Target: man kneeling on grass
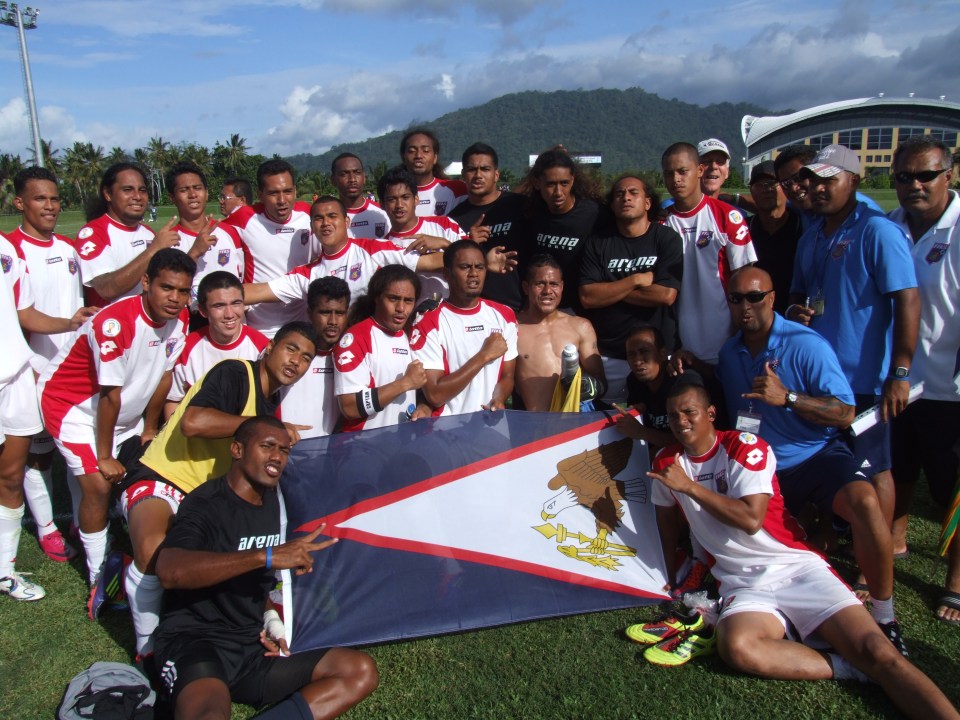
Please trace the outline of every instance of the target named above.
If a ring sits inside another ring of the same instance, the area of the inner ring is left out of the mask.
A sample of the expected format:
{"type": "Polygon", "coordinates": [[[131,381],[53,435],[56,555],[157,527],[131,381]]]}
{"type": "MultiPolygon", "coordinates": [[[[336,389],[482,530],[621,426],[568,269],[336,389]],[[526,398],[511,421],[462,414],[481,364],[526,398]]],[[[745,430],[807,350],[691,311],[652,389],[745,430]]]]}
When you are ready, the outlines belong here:
{"type": "Polygon", "coordinates": [[[291,441],[285,425],[271,416],[256,416],[239,425],[230,448],[232,463],[225,477],[208,481],[185,498],[157,556],[156,572],[165,590],[164,608],[156,639],[156,655],[163,683],[173,702],[176,719],[230,717],[232,700],[256,706],[273,705],[258,718],[274,720],[314,720],[337,717],[373,692],[379,683],[375,662],[367,653],[343,648],[318,649],[290,655],[279,616],[267,597],[276,580],[275,570],[292,569],[299,574],[312,571],[312,554],[333,545],[337,540],[316,541],[322,529],[281,544],[281,501],[277,488],[288,458],[291,441]]]}
{"type": "Polygon", "coordinates": [[[668,425],[679,443],[664,448],[657,456],[649,476],[654,479],[653,498],[670,584],[674,584],[674,556],[681,511],[689,523],[692,534],[715,560],[712,570],[724,597],[716,630],[718,652],[735,669],[765,677],[784,679],[870,679],[878,683],[907,716],[927,719],[960,717],[937,686],[898,652],[850,589],[837,578],[824,559],[805,545],[801,528],[785,510],[776,475],[776,458],[766,442],[751,433],[714,430],[715,408],[703,386],[677,385],[667,396],[668,425]],[[790,638],[794,629],[802,642],[812,639],[825,642],[833,649],[824,653],[790,638]]]}

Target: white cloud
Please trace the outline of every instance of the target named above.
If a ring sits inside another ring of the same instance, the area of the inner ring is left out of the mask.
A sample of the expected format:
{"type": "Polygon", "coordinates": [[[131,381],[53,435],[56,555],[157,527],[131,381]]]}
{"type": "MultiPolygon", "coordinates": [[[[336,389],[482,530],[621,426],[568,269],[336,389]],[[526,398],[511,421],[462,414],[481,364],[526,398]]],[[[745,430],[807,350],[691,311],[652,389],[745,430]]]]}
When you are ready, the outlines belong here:
{"type": "Polygon", "coordinates": [[[445,73],[441,75],[441,81],[432,87],[442,93],[447,100],[454,100],[454,92],[456,88],[452,75],[445,73]]]}

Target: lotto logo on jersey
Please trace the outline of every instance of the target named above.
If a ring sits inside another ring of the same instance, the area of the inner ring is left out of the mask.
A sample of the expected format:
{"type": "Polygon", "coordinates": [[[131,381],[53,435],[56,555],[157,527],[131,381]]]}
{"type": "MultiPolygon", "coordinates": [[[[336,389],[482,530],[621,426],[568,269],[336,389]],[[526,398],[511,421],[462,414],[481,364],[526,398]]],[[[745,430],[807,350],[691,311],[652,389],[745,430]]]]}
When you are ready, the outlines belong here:
{"type": "Polygon", "coordinates": [[[754,466],[758,464],[764,457],[764,452],[759,448],[755,448],[746,455],[746,461],[748,465],[754,466]]]}
{"type": "Polygon", "coordinates": [[[46,259],[46,264],[51,265],[59,263],[63,261],[63,258],[60,256],[56,256],[54,257],[50,257],[46,259]]]}
{"type": "Polygon", "coordinates": [[[701,248],[706,247],[712,241],[714,233],[710,230],[706,230],[701,232],[696,241],[696,247],[701,248]]]}
{"type": "Polygon", "coordinates": [[[312,374],[328,374],[332,373],[332,369],[327,367],[313,367],[312,370],[312,374]]]}
{"type": "Polygon", "coordinates": [[[348,350],[338,355],[337,364],[341,366],[347,365],[355,359],[355,355],[350,351],[348,350]]]}
{"type": "Polygon", "coordinates": [[[409,351],[405,348],[393,347],[392,349],[392,353],[394,354],[401,355],[408,355],[409,351]]]}
{"type": "Polygon", "coordinates": [[[78,251],[81,256],[86,257],[93,253],[96,249],[95,243],[88,241],[81,246],[78,251]]]}
{"type": "Polygon", "coordinates": [[[4,273],[9,273],[12,267],[12,257],[4,254],[5,255],[0,255],[0,264],[4,273]]]}
{"type": "Polygon", "coordinates": [[[484,330],[485,326],[481,324],[481,325],[466,326],[464,329],[465,332],[480,332],[484,330]]]}
{"type": "Polygon", "coordinates": [[[230,260],[231,252],[229,249],[219,250],[217,258],[217,262],[219,266],[227,266],[230,260]]]}
{"type": "Polygon", "coordinates": [[[101,356],[105,358],[118,349],[116,343],[111,340],[105,340],[100,344],[99,348],[101,356]]]}
{"type": "Polygon", "coordinates": [[[419,328],[414,328],[411,334],[410,339],[410,346],[416,346],[421,337],[421,333],[419,328]]]}

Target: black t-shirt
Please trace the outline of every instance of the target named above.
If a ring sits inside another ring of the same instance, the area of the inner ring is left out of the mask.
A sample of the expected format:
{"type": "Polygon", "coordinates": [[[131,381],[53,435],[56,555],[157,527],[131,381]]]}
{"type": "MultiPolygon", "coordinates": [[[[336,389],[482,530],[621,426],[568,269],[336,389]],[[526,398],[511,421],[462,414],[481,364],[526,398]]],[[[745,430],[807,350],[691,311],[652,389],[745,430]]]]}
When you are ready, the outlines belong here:
{"type": "Polygon", "coordinates": [[[564,283],[564,290],[560,305],[563,308],[572,308],[579,313],[581,308],[578,295],[579,264],[582,253],[589,240],[604,217],[600,210],[599,204],[588,198],[577,198],[573,208],[565,214],[555,215],[544,209],[529,220],[528,232],[531,241],[527,244],[527,251],[519,269],[524,274],[525,262],[532,254],[545,253],[554,257],[561,266],[564,283]]]}
{"type": "MultiPolygon", "coordinates": [[[[485,250],[498,246],[504,246],[507,251],[523,252],[526,234],[524,212],[526,200],[525,196],[510,192],[503,192],[496,200],[485,205],[475,205],[469,199],[459,204],[450,212],[449,217],[457,222],[466,234],[482,215],[484,215],[483,225],[490,227],[491,231],[485,250]]],[[[523,299],[521,284],[522,277],[518,271],[502,274],[488,272],[482,294],[483,298],[504,304],[516,311],[520,309],[523,299]]]]}
{"type": "MultiPolygon", "coordinates": [[[[579,285],[616,281],[638,272],[649,271],[653,273],[653,282],[679,291],[683,272],[683,250],[680,235],[671,228],[653,223],[644,235],[634,238],[628,238],[615,232],[591,238],[584,249],[580,262],[579,285]]],[[[633,305],[621,301],[607,307],[582,311],[593,325],[598,337],[598,346],[602,355],[625,360],[625,340],[631,330],[642,323],[656,327],[663,333],[666,348],[671,352],[675,349],[676,335],[676,320],[673,306],[648,307],[633,305]]]]}
{"type": "MultiPolygon", "coordinates": [[[[229,486],[224,476],[207,482],[186,496],[161,547],[224,553],[271,547],[281,544],[280,506],[277,491],[272,489],[265,491],[262,505],[254,505],[240,498],[229,486]]],[[[207,588],[168,590],[164,593],[159,635],[169,637],[183,633],[206,634],[230,633],[234,638],[248,637],[251,643],[256,641],[263,624],[262,617],[267,596],[276,582],[275,571],[260,568],[207,588]]]]}
{"type": "Polygon", "coordinates": [[[667,396],[672,387],[673,383],[665,378],[656,392],[652,392],[646,383],[639,381],[631,372],[627,377],[626,383],[628,396],[627,402],[631,405],[644,404],[644,411],[641,416],[645,426],[666,432],[670,432],[667,420],[667,411],[666,406],[667,396]]]}
{"type": "MultiPolygon", "coordinates": [[[[248,361],[229,359],[216,364],[206,375],[201,388],[191,400],[189,406],[212,408],[233,415],[239,415],[246,404],[249,390],[249,380],[246,365],[248,361]]],[[[257,415],[275,415],[279,404],[279,393],[266,397],[258,380],[261,360],[252,361],[257,415]]]]}
{"type": "Polygon", "coordinates": [[[757,266],[767,271],[771,276],[775,293],[774,310],[783,315],[789,305],[789,297],[796,252],[799,239],[802,234],[801,217],[788,207],[786,222],[772,235],[766,231],[758,215],[752,216],[749,221],[749,230],[758,259],[757,266]]]}

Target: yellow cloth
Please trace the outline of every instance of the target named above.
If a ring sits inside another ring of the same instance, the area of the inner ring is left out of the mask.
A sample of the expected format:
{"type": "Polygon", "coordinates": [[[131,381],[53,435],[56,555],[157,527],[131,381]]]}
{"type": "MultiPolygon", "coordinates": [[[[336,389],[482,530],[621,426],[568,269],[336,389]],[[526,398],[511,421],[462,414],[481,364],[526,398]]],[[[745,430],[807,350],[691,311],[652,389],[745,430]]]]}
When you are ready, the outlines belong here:
{"type": "Polygon", "coordinates": [[[554,391],[550,407],[550,412],[580,412],[580,402],[582,369],[578,368],[576,373],[568,388],[564,391],[562,380],[558,378],[554,391]]]}
{"type": "MultiPolygon", "coordinates": [[[[207,377],[206,373],[197,383],[190,388],[171,417],[144,453],[141,462],[158,473],[163,479],[179,488],[183,493],[188,493],[208,480],[225,474],[232,463],[229,448],[233,437],[211,439],[184,436],[180,428],[181,419],[190,401],[199,391],[207,377]]],[[[248,395],[240,415],[251,417],[256,415],[256,395],[253,365],[250,361],[242,361],[246,365],[249,383],[248,395]]]]}

